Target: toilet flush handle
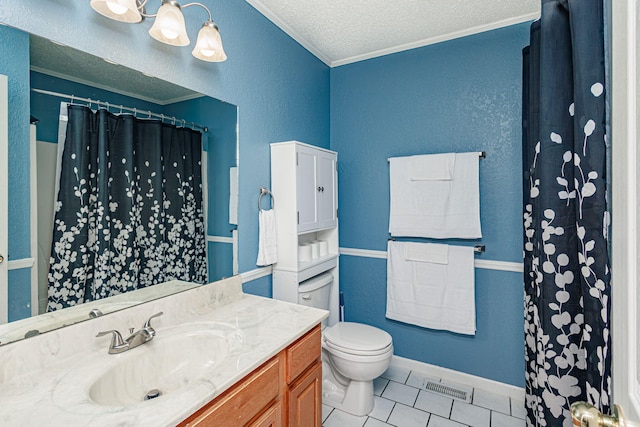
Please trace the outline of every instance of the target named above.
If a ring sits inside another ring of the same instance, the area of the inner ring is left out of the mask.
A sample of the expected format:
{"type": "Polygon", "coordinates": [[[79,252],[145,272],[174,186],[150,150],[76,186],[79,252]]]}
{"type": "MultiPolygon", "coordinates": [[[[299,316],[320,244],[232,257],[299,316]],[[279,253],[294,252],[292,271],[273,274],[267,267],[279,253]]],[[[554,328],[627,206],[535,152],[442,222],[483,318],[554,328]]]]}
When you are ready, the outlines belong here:
{"type": "Polygon", "coordinates": [[[311,295],[309,294],[304,294],[300,297],[304,300],[309,300],[311,299],[311,295]]]}

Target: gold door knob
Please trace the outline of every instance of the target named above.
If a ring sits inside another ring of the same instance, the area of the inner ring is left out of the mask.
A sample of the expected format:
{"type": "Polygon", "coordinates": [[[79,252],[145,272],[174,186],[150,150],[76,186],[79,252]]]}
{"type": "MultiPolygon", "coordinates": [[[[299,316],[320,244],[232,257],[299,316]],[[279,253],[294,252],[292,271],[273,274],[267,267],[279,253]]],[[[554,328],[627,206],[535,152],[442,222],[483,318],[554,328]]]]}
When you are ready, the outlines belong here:
{"type": "Polygon", "coordinates": [[[613,409],[613,415],[604,415],[594,406],[585,402],[576,402],[571,405],[571,410],[573,425],[579,427],[625,427],[624,415],[620,406],[616,404],[613,409]]]}

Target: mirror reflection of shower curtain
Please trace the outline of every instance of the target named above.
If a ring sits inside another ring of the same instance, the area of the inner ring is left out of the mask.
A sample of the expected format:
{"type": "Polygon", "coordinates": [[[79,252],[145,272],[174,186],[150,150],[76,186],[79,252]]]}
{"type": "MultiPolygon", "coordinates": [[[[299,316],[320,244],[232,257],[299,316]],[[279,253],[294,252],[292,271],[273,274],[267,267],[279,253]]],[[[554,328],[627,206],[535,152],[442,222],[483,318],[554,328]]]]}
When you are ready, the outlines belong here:
{"type": "Polygon", "coordinates": [[[47,312],[172,280],[181,280],[199,283],[206,282],[205,235],[202,200],[201,133],[190,129],[177,127],[155,120],[143,120],[127,114],[115,115],[105,110],[94,112],[86,106],[69,105],[66,140],[63,152],[58,194],[56,200],[48,295],[47,312]]]}

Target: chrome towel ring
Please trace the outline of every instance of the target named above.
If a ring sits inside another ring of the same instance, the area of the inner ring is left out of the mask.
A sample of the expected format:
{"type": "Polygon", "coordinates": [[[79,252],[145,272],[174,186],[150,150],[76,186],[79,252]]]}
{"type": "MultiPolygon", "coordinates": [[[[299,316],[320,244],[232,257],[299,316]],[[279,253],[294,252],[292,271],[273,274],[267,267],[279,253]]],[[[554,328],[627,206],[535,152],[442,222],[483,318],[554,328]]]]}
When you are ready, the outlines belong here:
{"type": "Polygon", "coordinates": [[[268,194],[271,198],[271,209],[273,209],[275,205],[275,201],[273,195],[269,189],[265,187],[261,187],[259,196],[258,201],[258,207],[259,211],[262,211],[261,202],[263,196],[268,194]]]}

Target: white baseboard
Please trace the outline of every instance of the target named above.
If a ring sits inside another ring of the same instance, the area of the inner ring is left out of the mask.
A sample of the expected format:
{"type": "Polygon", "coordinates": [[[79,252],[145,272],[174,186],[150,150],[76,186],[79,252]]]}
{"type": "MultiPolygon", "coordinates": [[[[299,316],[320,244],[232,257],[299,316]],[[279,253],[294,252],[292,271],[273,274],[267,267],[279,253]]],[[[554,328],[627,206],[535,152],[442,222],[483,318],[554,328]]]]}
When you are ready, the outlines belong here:
{"type": "Polygon", "coordinates": [[[519,400],[524,402],[525,392],[524,388],[519,387],[504,383],[449,369],[394,355],[391,361],[391,366],[399,368],[420,372],[447,382],[457,383],[475,387],[519,400]]]}

